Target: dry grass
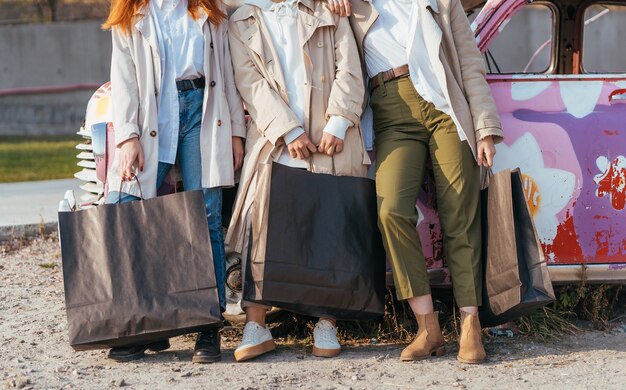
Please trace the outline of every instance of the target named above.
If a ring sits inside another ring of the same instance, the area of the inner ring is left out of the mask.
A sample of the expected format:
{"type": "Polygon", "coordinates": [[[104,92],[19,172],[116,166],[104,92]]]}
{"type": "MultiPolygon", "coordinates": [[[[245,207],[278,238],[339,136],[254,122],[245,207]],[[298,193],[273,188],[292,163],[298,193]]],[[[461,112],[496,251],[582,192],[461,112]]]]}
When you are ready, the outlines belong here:
{"type": "Polygon", "coordinates": [[[576,326],[572,320],[574,318],[570,312],[561,312],[550,306],[548,306],[530,315],[520,318],[516,323],[517,327],[522,335],[536,337],[545,340],[566,335],[574,335],[581,330],[576,326]]]}
{"type": "MultiPolygon", "coordinates": [[[[612,285],[580,285],[557,288],[557,301],[530,315],[521,318],[514,324],[521,336],[546,340],[576,334],[582,330],[576,325],[580,319],[589,321],[593,328],[601,330],[609,329],[616,320],[625,316],[618,309],[623,308],[626,296],[620,286],[612,285]]],[[[384,316],[376,320],[368,321],[339,321],[339,335],[344,345],[363,345],[384,343],[389,344],[406,343],[412,340],[417,331],[416,321],[407,303],[396,300],[392,290],[388,290],[384,316]]],[[[312,334],[316,319],[283,311],[270,326],[273,334],[287,348],[300,348],[312,342],[312,334]]],[[[460,314],[453,301],[450,290],[439,290],[434,293],[437,298],[435,305],[439,313],[445,339],[452,342],[458,338],[460,327],[460,314]]],[[[228,339],[239,340],[241,336],[241,326],[227,328],[225,335],[228,339]]]]}
{"type": "Polygon", "coordinates": [[[0,241],[0,258],[11,253],[16,252],[29,245],[33,240],[22,237],[15,235],[15,227],[13,227],[11,233],[9,237],[6,241],[0,241]]]}

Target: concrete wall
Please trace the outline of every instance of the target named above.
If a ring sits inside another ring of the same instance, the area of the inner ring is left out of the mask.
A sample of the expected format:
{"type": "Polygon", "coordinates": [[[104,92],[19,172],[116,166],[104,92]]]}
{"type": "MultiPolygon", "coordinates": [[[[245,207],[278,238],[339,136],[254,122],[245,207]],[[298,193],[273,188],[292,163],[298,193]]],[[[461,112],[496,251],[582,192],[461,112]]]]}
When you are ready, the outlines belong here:
{"type": "MultiPolygon", "coordinates": [[[[49,24],[30,24],[10,26],[0,26],[0,90],[12,88],[58,86],[83,83],[101,84],[109,80],[111,47],[110,33],[100,30],[101,20],[49,24]]],[[[83,90],[73,92],[49,94],[28,94],[12,96],[0,96],[0,135],[63,134],[75,133],[82,122],[87,102],[94,90],[83,90]]],[[[530,7],[515,18],[490,48],[503,72],[521,70],[536,50],[550,35],[550,23],[545,14],[530,7]]],[[[626,62],[624,51],[603,49],[602,62],[614,64],[612,71],[626,71],[626,69],[616,69],[626,62]]],[[[617,42],[619,37],[626,36],[626,25],[620,25],[616,30],[613,22],[613,39],[595,39],[599,42],[617,42]]],[[[538,71],[546,68],[548,50],[544,50],[532,70],[538,71]]],[[[603,22],[609,22],[608,16],[603,22]]]]}
{"type": "MultiPolygon", "coordinates": [[[[44,24],[31,24],[11,26],[0,26],[0,90],[15,88],[59,86],[74,84],[101,84],[109,80],[111,47],[110,33],[100,30],[101,21],[85,21],[79,22],[44,24]]],[[[27,94],[8,96],[0,96],[0,135],[63,134],[70,134],[77,131],[84,117],[87,102],[94,90],[82,90],[73,92],[46,94],[27,94]]]]}

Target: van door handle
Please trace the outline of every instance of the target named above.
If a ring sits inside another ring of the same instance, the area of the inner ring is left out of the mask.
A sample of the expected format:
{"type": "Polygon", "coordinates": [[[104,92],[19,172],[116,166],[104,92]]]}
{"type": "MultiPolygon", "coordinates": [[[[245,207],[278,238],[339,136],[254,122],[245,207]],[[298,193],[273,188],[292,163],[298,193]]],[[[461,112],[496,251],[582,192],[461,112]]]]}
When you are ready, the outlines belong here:
{"type": "Polygon", "coordinates": [[[610,93],[608,97],[609,104],[612,104],[614,100],[626,100],[626,89],[617,89],[610,93]]]}

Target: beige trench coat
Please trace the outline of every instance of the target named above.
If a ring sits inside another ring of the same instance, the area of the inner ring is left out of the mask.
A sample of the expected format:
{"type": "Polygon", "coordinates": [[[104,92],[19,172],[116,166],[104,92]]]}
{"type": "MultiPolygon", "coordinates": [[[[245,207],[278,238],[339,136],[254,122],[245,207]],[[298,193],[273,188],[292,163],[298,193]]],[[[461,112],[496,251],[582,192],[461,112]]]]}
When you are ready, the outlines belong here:
{"type": "MultiPolygon", "coordinates": [[[[454,113],[457,118],[475,156],[477,151],[476,142],[488,136],[493,136],[495,144],[503,140],[503,133],[498,113],[489,87],[485,78],[486,74],[484,61],[476,45],[467,17],[459,0],[417,0],[420,6],[426,8],[429,12],[422,13],[423,18],[418,22],[422,29],[430,58],[438,80],[444,88],[444,92],[454,113]]],[[[363,43],[366,35],[378,17],[378,13],[372,5],[370,0],[351,0],[352,10],[350,20],[361,56],[363,59],[363,43]]]]}
{"type": "MultiPolygon", "coordinates": [[[[155,24],[147,9],[136,15],[135,22],[130,34],[124,34],[114,27],[112,36],[111,96],[116,146],[133,137],[139,137],[145,159],[144,170],[137,175],[145,198],[156,197],[156,184],[158,164],[158,95],[161,89],[161,62],[155,24]]],[[[246,137],[243,105],[235,85],[230,55],[226,21],[215,27],[208,22],[206,12],[201,10],[198,22],[203,28],[205,40],[204,61],[204,71],[207,82],[204,94],[202,124],[200,136],[202,167],[202,187],[208,188],[234,185],[232,146],[232,136],[246,137]],[[215,81],[215,87],[209,87],[210,81],[215,81]],[[213,36],[213,50],[209,45],[213,36]]],[[[115,192],[120,188],[121,177],[117,149],[107,180],[108,189],[115,192]]],[[[141,196],[136,180],[125,184],[122,191],[137,196],[141,196]]]]}
{"type": "Polygon", "coordinates": [[[250,5],[241,6],[230,18],[229,34],[236,84],[252,118],[247,135],[246,152],[238,194],[226,242],[230,249],[242,253],[248,215],[251,210],[252,226],[255,243],[264,242],[271,162],[276,160],[285,146],[282,137],[294,128],[302,125],[314,144],[318,145],[329,116],[338,115],[347,118],[357,125],[347,130],[344,141],[344,150],[333,157],[318,153],[313,155],[310,168],[313,172],[365,177],[370,160],[366,152],[358,123],[361,115],[365,89],[357,47],[348,20],[331,13],[323,1],[303,0],[299,3],[298,18],[300,37],[305,60],[307,97],[305,108],[305,123],[301,123],[289,107],[284,78],[269,32],[264,24],[260,9],[250,5]]]}

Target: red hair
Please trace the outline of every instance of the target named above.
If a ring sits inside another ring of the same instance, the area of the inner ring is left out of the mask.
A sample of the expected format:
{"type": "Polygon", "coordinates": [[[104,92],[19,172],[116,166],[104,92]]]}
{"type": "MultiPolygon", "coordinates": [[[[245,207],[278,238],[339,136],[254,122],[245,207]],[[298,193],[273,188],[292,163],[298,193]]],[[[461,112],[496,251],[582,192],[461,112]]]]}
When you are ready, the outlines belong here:
{"type": "MultiPolygon", "coordinates": [[[[105,30],[115,27],[126,33],[130,33],[132,27],[133,19],[136,13],[148,6],[150,0],[112,0],[110,12],[108,18],[102,26],[105,30]]],[[[204,9],[208,16],[208,19],[212,24],[217,25],[224,21],[227,17],[218,4],[220,0],[188,0],[188,11],[194,20],[199,17],[199,8],[204,9]]]]}

